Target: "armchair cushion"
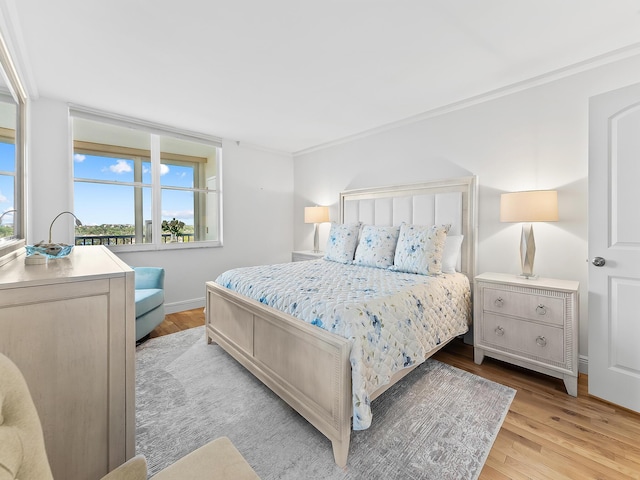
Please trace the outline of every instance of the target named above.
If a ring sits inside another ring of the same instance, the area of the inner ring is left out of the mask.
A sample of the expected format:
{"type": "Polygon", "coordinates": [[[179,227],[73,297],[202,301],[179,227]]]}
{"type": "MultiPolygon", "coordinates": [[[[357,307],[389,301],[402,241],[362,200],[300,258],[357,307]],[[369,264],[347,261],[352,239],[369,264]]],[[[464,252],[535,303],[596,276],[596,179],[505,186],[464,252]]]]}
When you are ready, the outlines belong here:
{"type": "Polygon", "coordinates": [[[14,480],[19,470],[22,463],[23,452],[22,443],[17,428],[3,425],[0,428],[0,480],[14,480]]]}
{"type": "Polygon", "coordinates": [[[48,463],[40,421],[25,380],[21,373],[13,362],[1,353],[0,356],[0,479],[29,479],[52,480],[52,474],[48,463]]]}
{"type": "Polygon", "coordinates": [[[115,469],[101,479],[102,480],[147,480],[147,465],[145,457],[142,455],[137,455],[115,469]]]}
{"type": "Polygon", "coordinates": [[[220,437],[190,453],[152,477],[151,480],[180,480],[189,479],[228,480],[259,480],[258,476],[227,437],[220,437]]]}
{"type": "Polygon", "coordinates": [[[137,318],[159,306],[164,303],[164,290],[160,289],[135,289],[135,314],[137,318]]]}

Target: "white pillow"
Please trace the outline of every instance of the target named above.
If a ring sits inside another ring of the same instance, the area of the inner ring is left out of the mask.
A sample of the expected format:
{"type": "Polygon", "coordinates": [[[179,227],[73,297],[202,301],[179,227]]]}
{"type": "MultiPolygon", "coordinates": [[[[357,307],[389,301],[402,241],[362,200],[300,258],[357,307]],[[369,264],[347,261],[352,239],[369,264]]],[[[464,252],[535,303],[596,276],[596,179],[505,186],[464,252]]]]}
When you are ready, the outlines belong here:
{"type": "Polygon", "coordinates": [[[410,273],[415,273],[425,275],[437,275],[442,273],[442,255],[449,225],[437,225],[429,226],[411,225],[403,223],[400,228],[399,236],[394,259],[393,269],[399,271],[410,273]]]}
{"type": "Polygon", "coordinates": [[[324,259],[341,263],[352,263],[358,240],[358,234],[360,227],[360,222],[357,223],[343,224],[332,223],[325,250],[324,259]]]}
{"type": "Polygon", "coordinates": [[[455,273],[459,271],[458,262],[460,257],[462,241],[463,241],[463,235],[447,235],[444,246],[442,258],[442,273],[455,273]]]}
{"type": "Polygon", "coordinates": [[[355,254],[354,264],[363,266],[367,266],[381,268],[388,268],[393,264],[395,251],[399,233],[399,226],[394,227],[365,225],[362,229],[360,235],[360,239],[355,254]]]}

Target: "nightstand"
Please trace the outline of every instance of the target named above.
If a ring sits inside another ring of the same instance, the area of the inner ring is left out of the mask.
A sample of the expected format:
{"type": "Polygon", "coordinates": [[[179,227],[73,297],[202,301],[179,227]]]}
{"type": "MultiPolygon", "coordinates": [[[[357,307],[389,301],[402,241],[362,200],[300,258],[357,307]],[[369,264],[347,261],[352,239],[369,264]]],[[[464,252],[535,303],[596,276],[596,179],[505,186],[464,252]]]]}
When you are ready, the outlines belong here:
{"type": "Polygon", "coordinates": [[[578,356],[579,283],[575,281],[559,280],[546,278],[530,279],[513,275],[496,273],[486,273],[475,277],[474,302],[474,361],[481,365],[484,355],[562,379],[569,395],[577,396],[578,356]]]}
{"type": "Polygon", "coordinates": [[[296,262],[297,261],[302,261],[319,259],[323,258],[325,254],[324,252],[304,251],[292,251],[292,261],[296,262]]]}

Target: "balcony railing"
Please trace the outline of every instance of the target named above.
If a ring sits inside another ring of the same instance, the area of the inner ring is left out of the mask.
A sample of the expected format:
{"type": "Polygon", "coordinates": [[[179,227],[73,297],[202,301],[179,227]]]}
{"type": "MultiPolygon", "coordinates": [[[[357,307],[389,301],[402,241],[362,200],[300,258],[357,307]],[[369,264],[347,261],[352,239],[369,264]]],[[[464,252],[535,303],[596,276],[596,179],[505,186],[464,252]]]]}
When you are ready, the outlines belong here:
{"type": "MultiPolygon", "coordinates": [[[[113,245],[131,245],[136,244],[135,239],[135,235],[88,235],[84,236],[75,236],[75,245],[104,245],[108,246],[113,245]]],[[[178,244],[179,243],[195,242],[195,237],[193,233],[186,233],[177,237],[178,244]]],[[[171,243],[171,234],[162,234],[162,243],[171,243]]]]}

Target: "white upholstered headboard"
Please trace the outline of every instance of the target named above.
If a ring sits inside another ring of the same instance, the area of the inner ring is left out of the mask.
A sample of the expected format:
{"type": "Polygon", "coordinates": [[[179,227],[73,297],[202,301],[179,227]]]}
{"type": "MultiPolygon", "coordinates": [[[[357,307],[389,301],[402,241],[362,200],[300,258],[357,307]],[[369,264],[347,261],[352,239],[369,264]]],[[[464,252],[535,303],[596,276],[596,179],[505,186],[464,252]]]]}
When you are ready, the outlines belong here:
{"type": "Polygon", "coordinates": [[[342,192],[340,196],[340,223],[360,222],[372,225],[398,225],[403,222],[422,225],[443,224],[451,224],[450,235],[464,235],[461,251],[461,270],[472,283],[476,270],[476,236],[477,232],[476,193],[476,176],[470,176],[425,183],[353,190],[342,192]]]}

